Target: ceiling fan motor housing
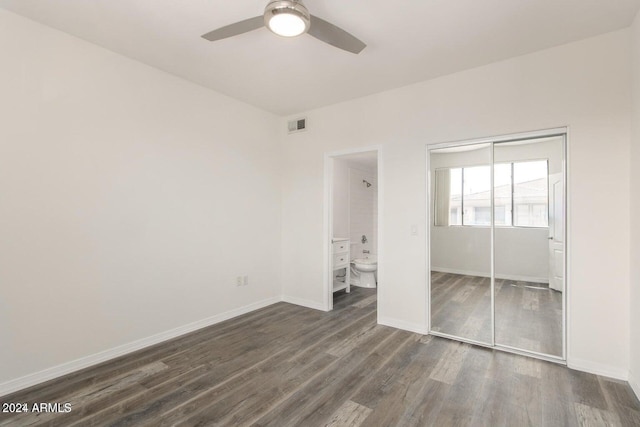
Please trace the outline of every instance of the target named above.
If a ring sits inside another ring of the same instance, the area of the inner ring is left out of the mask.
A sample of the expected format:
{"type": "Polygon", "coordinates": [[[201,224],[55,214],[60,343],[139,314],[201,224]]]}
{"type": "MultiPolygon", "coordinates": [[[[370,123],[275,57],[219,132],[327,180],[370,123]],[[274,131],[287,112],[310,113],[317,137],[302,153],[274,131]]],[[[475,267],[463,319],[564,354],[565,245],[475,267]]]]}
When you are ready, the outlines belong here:
{"type": "Polygon", "coordinates": [[[304,25],[304,30],[297,34],[288,35],[291,36],[295,36],[306,33],[309,29],[310,25],[310,15],[306,7],[301,1],[293,0],[271,0],[265,8],[264,17],[264,22],[265,26],[277,35],[288,36],[274,30],[272,27],[271,19],[280,15],[292,15],[300,19],[304,25]]]}

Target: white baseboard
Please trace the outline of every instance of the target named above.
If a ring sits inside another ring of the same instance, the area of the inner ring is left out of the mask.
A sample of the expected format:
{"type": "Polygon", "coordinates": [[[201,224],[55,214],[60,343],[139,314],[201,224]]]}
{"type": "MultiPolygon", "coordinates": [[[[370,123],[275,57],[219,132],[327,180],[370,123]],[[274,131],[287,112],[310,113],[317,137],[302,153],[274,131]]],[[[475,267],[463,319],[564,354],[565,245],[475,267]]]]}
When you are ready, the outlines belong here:
{"type": "MultiPolygon", "coordinates": [[[[432,266],[431,269],[433,271],[445,273],[456,274],[480,277],[490,277],[490,274],[486,272],[472,271],[453,269],[442,267],[438,267],[432,266]]],[[[549,283],[549,278],[547,277],[523,276],[521,275],[496,275],[496,278],[499,279],[519,281],[523,281],[537,283],[549,283]]]]}
{"type": "Polygon", "coordinates": [[[637,376],[636,376],[634,372],[630,371],[629,373],[629,377],[628,381],[637,398],[640,400],[640,382],[637,376]]]}
{"type": "Polygon", "coordinates": [[[283,295],[281,298],[281,301],[305,307],[322,311],[327,311],[326,307],[321,303],[314,301],[304,299],[290,296],[283,295]]]}
{"type": "Polygon", "coordinates": [[[572,369],[620,380],[628,381],[629,377],[629,372],[623,369],[588,361],[572,358],[568,358],[567,362],[567,366],[572,369]]]}
{"type": "Polygon", "coordinates": [[[403,320],[386,317],[382,316],[378,316],[377,321],[378,324],[392,327],[398,329],[404,330],[424,335],[428,334],[428,329],[426,325],[409,322],[403,320]]]}
{"type": "Polygon", "coordinates": [[[260,301],[179,327],[97,353],[68,362],[0,384],[0,397],[68,374],[127,354],[168,340],[221,322],[279,302],[279,296],[260,301]]]}

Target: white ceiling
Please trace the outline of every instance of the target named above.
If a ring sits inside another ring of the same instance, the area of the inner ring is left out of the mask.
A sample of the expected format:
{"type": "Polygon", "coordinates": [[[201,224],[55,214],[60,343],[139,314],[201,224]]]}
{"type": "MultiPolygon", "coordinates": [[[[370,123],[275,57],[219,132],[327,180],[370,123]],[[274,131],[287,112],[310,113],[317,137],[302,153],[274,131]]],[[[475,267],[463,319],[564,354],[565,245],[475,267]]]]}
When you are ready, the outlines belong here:
{"type": "Polygon", "coordinates": [[[631,23],[640,6],[640,0],[362,0],[358,1],[330,0],[306,0],[305,4],[311,13],[343,28],[369,45],[359,56],[342,51],[306,35],[293,39],[279,38],[264,28],[223,41],[207,42],[200,35],[224,25],[262,14],[266,0],[0,0],[1,7],[248,103],[280,115],[288,115],[390,89],[626,27],[631,23]]]}

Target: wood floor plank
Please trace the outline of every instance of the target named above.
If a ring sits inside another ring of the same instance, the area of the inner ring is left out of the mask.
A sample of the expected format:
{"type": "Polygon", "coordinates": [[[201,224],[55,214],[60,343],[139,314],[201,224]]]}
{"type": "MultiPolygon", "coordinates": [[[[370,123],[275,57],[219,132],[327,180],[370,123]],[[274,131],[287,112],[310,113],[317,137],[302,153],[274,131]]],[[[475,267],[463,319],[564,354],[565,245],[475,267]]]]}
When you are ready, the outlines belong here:
{"type": "Polygon", "coordinates": [[[374,294],[359,301],[353,304],[353,307],[360,308],[362,308],[372,304],[377,303],[377,295],[374,294]]]}
{"type": "MultiPolygon", "coordinates": [[[[416,382],[410,387],[405,395],[409,397],[403,401],[403,411],[402,416],[397,418],[397,425],[404,427],[414,427],[434,425],[443,405],[446,401],[451,386],[444,383],[426,378],[425,381],[416,382]]],[[[390,395],[397,394],[392,392],[390,395]]]]}
{"type": "MultiPolygon", "coordinates": [[[[95,410],[121,400],[133,394],[143,391],[144,387],[140,386],[139,383],[142,379],[162,373],[167,370],[168,366],[161,362],[155,362],[137,369],[131,372],[110,380],[80,389],[65,397],[76,409],[67,415],[64,422],[71,423],[77,419],[81,419],[95,410]]],[[[25,426],[37,424],[52,421],[56,417],[56,413],[43,413],[35,414],[30,414],[33,418],[27,417],[20,422],[25,426]]]]}
{"type": "Polygon", "coordinates": [[[214,419],[221,425],[250,425],[252,420],[259,418],[265,413],[282,401],[285,400],[297,390],[324,373],[329,366],[335,361],[335,357],[324,353],[318,353],[310,360],[303,363],[291,363],[292,367],[284,372],[275,369],[270,375],[257,377],[230,393],[223,399],[208,405],[196,415],[188,418],[181,425],[189,426],[198,425],[214,419]]]}
{"type": "MultiPolygon", "coordinates": [[[[180,421],[197,411],[203,402],[222,395],[229,386],[228,384],[224,390],[218,387],[213,387],[205,391],[198,391],[188,399],[169,412],[162,413],[160,417],[163,423],[171,424],[174,421],[180,421]]],[[[332,329],[325,330],[326,341],[341,340],[351,336],[359,326],[365,328],[369,329],[375,315],[374,311],[362,310],[356,313],[355,320],[351,323],[347,325],[343,324],[338,329],[334,324],[332,329]]],[[[290,342],[284,341],[282,342],[270,343],[280,349],[279,356],[288,354],[287,350],[282,346],[286,344],[290,346],[305,348],[313,343],[323,342],[313,334],[305,334],[301,329],[296,341],[290,342]]],[[[325,322],[328,324],[319,326],[314,324],[309,325],[309,330],[313,330],[316,333],[323,332],[323,328],[332,326],[331,322],[325,322]]],[[[300,323],[288,321],[287,328],[299,329],[300,323]]],[[[261,352],[269,348],[260,347],[261,352]]],[[[249,375],[245,371],[244,376],[249,375]]],[[[278,329],[282,332],[282,327],[278,329]]],[[[149,417],[148,412],[145,417],[149,417]]]]}
{"type": "MultiPolygon", "coordinates": [[[[222,369],[213,368],[194,379],[183,384],[178,388],[173,388],[167,393],[151,401],[145,402],[134,410],[113,421],[113,425],[124,426],[129,426],[138,425],[142,423],[148,423],[157,424],[161,418],[162,413],[173,408],[179,408],[205,393],[214,393],[220,390],[223,390],[226,383],[240,376],[244,369],[236,370],[231,376],[222,369]],[[216,385],[212,390],[212,384],[216,385]]],[[[276,353],[273,357],[277,357],[281,353],[276,353]]],[[[263,363],[267,363],[271,359],[266,359],[263,363]]]]}
{"type": "Polygon", "coordinates": [[[598,409],[607,410],[608,404],[600,385],[597,376],[575,370],[569,370],[569,381],[570,381],[575,402],[584,406],[598,409]]]}
{"type": "Polygon", "coordinates": [[[451,341],[447,350],[434,369],[429,376],[431,379],[445,383],[450,385],[454,383],[461,368],[465,357],[469,349],[467,344],[451,341]]]}
{"type": "MultiPolygon", "coordinates": [[[[351,293],[337,292],[332,313],[280,303],[35,387],[2,397],[0,401],[51,402],[72,402],[71,413],[0,414],[0,426],[159,426],[163,425],[268,426],[492,426],[640,426],[640,404],[627,383],[568,369],[559,365],[440,338],[407,332],[376,324],[376,289],[353,288],[351,293]]],[[[518,285],[501,284],[510,301],[519,301],[512,314],[520,322],[530,321],[530,313],[550,309],[547,290],[524,297],[518,285]]],[[[478,297],[486,298],[486,278],[470,278],[470,288],[457,295],[466,302],[478,297]]],[[[433,275],[438,287],[454,291],[460,279],[444,273],[433,275]]],[[[476,307],[461,325],[472,334],[481,319],[476,307]]],[[[542,329],[536,327],[521,331],[530,344],[541,341],[542,329]]],[[[452,320],[464,319],[453,313],[452,320]]]]}
{"type": "MultiPolygon", "coordinates": [[[[304,423],[311,425],[322,425],[328,420],[331,415],[344,401],[358,392],[365,383],[368,378],[375,375],[392,359],[403,353],[415,342],[415,338],[412,334],[402,331],[395,331],[391,337],[383,342],[370,353],[366,355],[364,361],[360,364],[347,375],[339,374],[341,378],[334,384],[332,388],[327,388],[322,399],[318,401],[322,404],[317,410],[313,411],[311,415],[304,418],[304,423]]],[[[348,354],[361,356],[359,348],[348,354]]],[[[336,365],[340,364],[337,360],[336,365]]]]}
{"type": "Polygon", "coordinates": [[[363,424],[363,423],[372,410],[364,406],[358,404],[352,401],[346,401],[335,413],[325,427],[358,427],[363,424]]]}
{"type": "Polygon", "coordinates": [[[541,378],[542,374],[542,366],[543,362],[539,360],[531,358],[525,357],[515,358],[514,368],[515,372],[522,375],[526,375],[535,378],[541,378]]]}
{"type": "Polygon", "coordinates": [[[481,394],[486,377],[485,372],[489,369],[495,352],[485,349],[476,349],[469,345],[458,343],[464,347],[465,351],[457,353],[463,355],[455,379],[451,384],[449,391],[435,421],[435,425],[469,425],[473,422],[477,407],[485,405],[485,397],[481,394]]]}
{"type": "Polygon", "coordinates": [[[585,427],[606,426],[617,426],[622,425],[617,415],[611,412],[579,403],[574,403],[574,407],[578,418],[578,424],[585,427]]]}
{"type": "Polygon", "coordinates": [[[375,408],[379,402],[395,383],[399,381],[403,372],[414,359],[423,345],[418,341],[411,342],[405,350],[397,353],[397,355],[389,360],[378,372],[364,383],[357,393],[350,397],[353,401],[369,408],[375,408]]]}
{"type": "Polygon", "coordinates": [[[361,344],[368,340],[372,334],[376,332],[376,325],[371,324],[367,327],[361,330],[356,334],[351,336],[348,340],[342,340],[326,350],[328,354],[338,357],[342,357],[352,351],[361,344]]]}
{"type": "Polygon", "coordinates": [[[640,426],[640,402],[631,389],[622,381],[607,379],[599,377],[598,379],[602,390],[608,405],[609,410],[616,414],[619,418],[622,425],[640,426]]]}
{"type": "Polygon", "coordinates": [[[228,321],[223,322],[177,338],[132,353],[102,364],[82,370],[12,394],[3,398],[9,401],[27,401],[36,390],[41,401],[51,400],[65,391],[71,389],[75,389],[103,381],[141,367],[153,361],[158,360],[169,354],[175,354],[190,346],[195,342],[223,339],[226,333],[236,332],[241,329],[240,325],[251,327],[266,321],[274,317],[279,318],[289,313],[300,313],[303,308],[288,304],[280,303],[247,314],[238,320],[238,326],[228,321]]]}
{"type": "Polygon", "coordinates": [[[551,363],[547,363],[541,362],[541,372],[540,387],[542,398],[542,419],[545,425],[556,426],[578,426],[577,417],[573,406],[574,398],[573,391],[569,376],[569,369],[563,366],[551,363]]]}
{"type": "Polygon", "coordinates": [[[438,381],[430,380],[429,375],[438,363],[451,341],[439,338],[427,341],[421,340],[400,358],[391,362],[387,370],[382,370],[383,376],[375,375],[352,399],[357,402],[374,409],[366,421],[366,425],[393,425],[397,422],[401,425],[431,425],[428,421],[430,416],[436,415],[439,410],[439,406],[450,386],[438,381]],[[432,344],[427,347],[426,343],[432,344]]]}
{"type": "Polygon", "coordinates": [[[173,392],[182,388],[186,385],[198,378],[202,377],[208,370],[206,365],[201,365],[175,377],[166,378],[164,382],[157,385],[151,389],[145,389],[145,391],[135,394],[130,397],[89,415],[77,422],[65,425],[72,427],[99,426],[114,424],[115,420],[122,419],[129,414],[134,413],[146,405],[150,402],[156,402],[173,392]]]}
{"type": "MultiPolygon", "coordinates": [[[[194,382],[183,385],[180,390],[165,396],[146,407],[140,408],[135,412],[129,414],[118,421],[117,425],[131,425],[157,417],[167,421],[167,411],[171,411],[176,419],[181,419],[187,414],[193,413],[203,400],[222,395],[226,389],[221,386],[232,387],[225,383],[236,379],[236,384],[243,379],[243,375],[247,375],[258,370],[262,365],[267,364],[270,360],[282,357],[287,354],[286,344],[290,343],[291,338],[290,332],[298,328],[300,323],[289,321],[277,330],[277,339],[269,335],[264,335],[262,344],[257,346],[253,342],[251,350],[247,351],[243,348],[230,352],[223,348],[225,358],[212,360],[213,365],[208,373],[198,378],[194,382]],[[217,384],[213,387],[207,387],[207,384],[217,384]],[[264,358],[265,353],[271,356],[264,358]]],[[[217,349],[212,349],[208,351],[201,351],[202,355],[198,357],[187,359],[186,363],[203,362],[206,354],[217,349]]],[[[306,338],[304,334],[298,337],[301,341],[306,338]]]]}
{"type": "MultiPolygon", "coordinates": [[[[359,381],[361,376],[359,369],[363,369],[363,363],[367,358],[377,347],[393,337],[394,331],[390,328],[380,327],[372,337],[360,347],[361,352],[352,352],[342,358],[341,362],[333,365],[333,369],[328,370],[324,376],[315,380],[301,389],[254,423],[258,426],[280,426],[290,422],[296,425],[313,425],[309,418],[330,417],[337,408],[329,406],[336,402],[336,395],[344,393],[345,388],[353,387],[355,382],[359,381]]],[[[395,336],[405,338],[401,334],[395,336]]]]}
{"type": "MultiPolygon", "coordinates": [[[[253,363],[255,355],[259,358],[263,351],[269,348],[261,348],[248,353],[244,353],[233,360],[227,360],[225,364],[218,360],[210,361],[196,369],[189,372],[190,376],[181,376],[180,378],[182,387],[189,382],[184,380],[191,378],[192,380],[196,377],[203,375],[215,368],[217,368],[219,375],[227,375],[237,373],[253,363]]],[[[136,409],[140,412],[141,405],[139,405],[140,397],[139,397],[123,404],[105,411],[99,415],[99,419],[103,422],[115,416],[121,417],[126,413],[136,409]],[[111,417],[107,414],[111,412],[111,417]]],[[[156,398],[146,400],[156,400],[159,392],[166,389],[167,385],[166,383],[151,391],[155,394],[156,398]]],[[[194,359],[185,359],[186,366],[190,366],[194,359]]],[[[212,382],[223,381],[222,377],[217,378],[213,377],[212,382]]],[[[276,341],[273,345],[278,346],[279,342],[276,341]]],[[[135,417],[135,414],[129,414],[130,417],[135,417]]],[[[287,322],[292,325],[291,319],[287,322]]],[[[156,404],[155,410],[159,410],[156,404]]],[[[208,349],[202,350],[206,353],[208,349]]],[[[160,393],[161,396],[167,393],[160,393]]],[[[322,330],[322,328],[316,328],[315,329],[322,330]]]]}

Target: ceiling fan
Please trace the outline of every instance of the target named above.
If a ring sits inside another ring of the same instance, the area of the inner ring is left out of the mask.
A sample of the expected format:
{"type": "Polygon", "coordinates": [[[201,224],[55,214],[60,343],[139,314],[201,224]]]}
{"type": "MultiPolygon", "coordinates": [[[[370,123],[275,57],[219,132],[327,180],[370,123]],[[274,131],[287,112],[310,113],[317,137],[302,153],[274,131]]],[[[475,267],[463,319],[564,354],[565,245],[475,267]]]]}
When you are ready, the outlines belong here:
{"type": "Polygon", "coordinates": [[[254,17],[219,28],[203,35],[204,40],[214,41],[242,34],[265,26],[275,34],[285,37],[295,37],[306,33],[324,42],[341,49],[356,54],[360,53],[367,45],[344,30],[322,19],[310,14],[301,0],[271,0],[267,5],[263,15],[254,17]]]}

